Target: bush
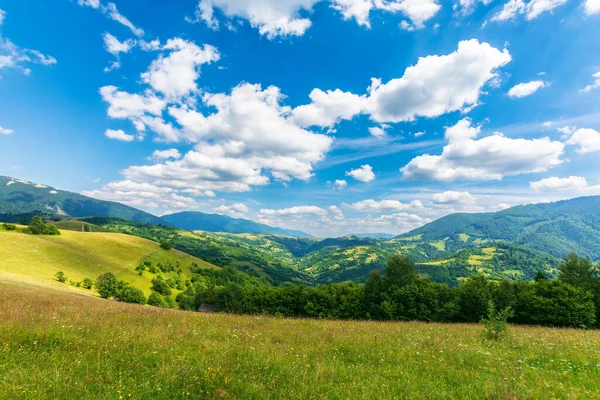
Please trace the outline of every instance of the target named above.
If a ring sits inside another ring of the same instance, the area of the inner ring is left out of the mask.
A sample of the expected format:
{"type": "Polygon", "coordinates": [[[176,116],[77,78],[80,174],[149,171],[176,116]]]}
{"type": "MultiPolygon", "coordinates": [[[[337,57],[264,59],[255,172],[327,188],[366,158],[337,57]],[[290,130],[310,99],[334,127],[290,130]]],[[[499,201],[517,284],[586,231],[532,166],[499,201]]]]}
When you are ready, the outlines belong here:
{"type": "Polygon", "coordinates": [[[171,289],[167,283],[162,279],[158,277],[152,280],[152,285],[151,289],[156,292],[157,292],[162,295],[169,296],[171,293],[171,289]]]}
{"type": "Polygon", "coordinates": [[[95,285],[94,284],[93,280],[89,278],[85,278],[81,283],[81,286],[86,289],[93,289],[91,288],[95,285]]]}
{"type": "Polygon", "coordinates": [[[485,339],[498,341],[506,336],[508,332],[508,319],[512,317],[514,314],[513,310],[509,307],[499,311],[495,308],[494,302],[490,300],[488,303],[488,308],[487,315],[480,321],[484,325],[484,329],[482,335],[485,339]]]}
{"type": "Polygon", "coordinates": [[[122,301],[127,303],[142,304],[146,304],[146,299],[142,291],[130,285],[127,285],[123,288],[122,288],[118,294],[118,298],[122,301]]]}
{"type": "Polygon", "coordinates": [[[592,293],[588,291],[560,281],[539,281],[534,283],[523,285],[518,285],[519,289],[516,294],[515,317],[515,322],[527,324],[579,327],[591,327],[595,321],[595,307],[592,293]]]}
{"type": "Polygon", "coordinates": [[[56,226],[51,225],[47,225],[41,217],[36,216],[31,219],[28,227],[28,231],[32,234],[37,235],[61,235],[56,226]]]}
{"type": "Polygon", "coordinates": [[[160,242],[160,247],[165,250],[171,250],[172,248],[172,244],[171,242],[167,240],[164,240],[160,242]]]}
{"type": "Polygon", "coordinates": [[[17,230],[17,226],[14,224],[12,224],[4,223],[3,226],[4,229],[8,231],[13,231],[17,230]]]}
{"type": "Polygon", "coordinates": [[[56,273],[55,276],[59,282],[64,283],[68,280],[67,276],[65,275],[63,271],[60,271],[56,273]]]}
{"type": "Polygon", "coordinates": [[[147,301],[147,304],[152,306],[161,307],[162,303],[163,305],[163,300],[162,296],[158,293],[153,291],[149,297],[147,301]]]}
{"type": "Polygon", "coordinates": [[[102,298],[108,298],[117,296],[119,288],[119,283],[115,275],[110,272],[100,275],[97,279],[95,283],[96,289],[102,298]]]}

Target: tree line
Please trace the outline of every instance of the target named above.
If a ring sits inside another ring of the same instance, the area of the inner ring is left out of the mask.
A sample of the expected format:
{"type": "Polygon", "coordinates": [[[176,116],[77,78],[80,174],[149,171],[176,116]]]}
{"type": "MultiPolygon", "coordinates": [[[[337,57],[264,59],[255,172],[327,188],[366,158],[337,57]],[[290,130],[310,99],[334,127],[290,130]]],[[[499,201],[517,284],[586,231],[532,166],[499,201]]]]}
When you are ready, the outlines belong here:
{"type": "Polygon", "coordinates": [[[502,310],[511,309],[510,323],[574,327],[596,327],[600,310],[600,269],[588,259],[571,254],[562,262],[557,280],[551,280],[542,272],[538,273],[534,281],[493,281],[482,275],[475,275],[465,279],[456,287],[435,283],[416,274],[414,262],[405,256],[397,255],[391,257],[383,274],[374,270],[364,284],[346,283],[324,285],[311,288],[295,285],[284,287],[265,286],[259,287],[246,287],[236,284],[230,284],[207,295],[207,291],[197,293],[195,304],[213,301],[218,311],[245,314],[262,314],[295,317],[338,319],[443,322],[479,322],[487,315],[489,303],[502,310]]]}

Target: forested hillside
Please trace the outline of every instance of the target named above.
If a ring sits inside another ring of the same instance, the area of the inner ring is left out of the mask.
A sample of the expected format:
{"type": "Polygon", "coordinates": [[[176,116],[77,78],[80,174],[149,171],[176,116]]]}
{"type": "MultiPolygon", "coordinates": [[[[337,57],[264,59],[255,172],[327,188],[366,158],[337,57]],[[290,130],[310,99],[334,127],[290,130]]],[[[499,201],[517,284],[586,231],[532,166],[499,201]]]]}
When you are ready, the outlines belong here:
{"type": "Polygon", "coordinates": [[[495,213],[475,214],[453,214],[442,218],[406,234],[400,237],[410,237],[419,236],[423,241],[456,240],[460,236],[467,237],[473,242],[484,240],[500,240],[512,242],[562,258],[571,252],[596,259],[600,258],[600,195],[550,203],[534,204],[515,207],[495,213]]]}
{"type": "Polygon", "coordinates": [[[177,249],[220,266],[231,266],[243,271],[261,274],[281,283],[288,284],[292,283],[313,285],[333,282],[364,281],[372,270],[384,270],[387,260],[394,254],[407,255],[417,262],[417,271],[435,281],[455,286],[461,278],[480,273],[496,279],[532,279],[538,270],[544,270],[550,277],[555,275],[559,260],[553,256],[512,243],[475,240],[462,236],[456,239],[425,242],[419,236],[396,238],[391,240],[351,237],[328,239],[303,238],[272,235],[261,235],[191,232],[168,227],[131,222],[110,218],[84,218],[86,223],[91,223],[109,231],[131,234],[156,241],[168,240],[177,249]]]}

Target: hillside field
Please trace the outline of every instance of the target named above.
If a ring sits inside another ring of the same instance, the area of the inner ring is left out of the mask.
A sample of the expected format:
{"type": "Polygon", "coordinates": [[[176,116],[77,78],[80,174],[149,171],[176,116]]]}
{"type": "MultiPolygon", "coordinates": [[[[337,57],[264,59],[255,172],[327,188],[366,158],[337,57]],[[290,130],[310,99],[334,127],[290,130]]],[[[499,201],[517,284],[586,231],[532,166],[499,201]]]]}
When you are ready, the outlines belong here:
{"type": "Polygon", "coordinates": [[[590,399],[600,397],[600,332],[529,327],[511,327],[511,336],[505,342],[487,342],[480,337],[481,326],[464,324],[389,323],[300,320],[220,314],[202,314],[131,305],[70,293],[57,287],[47,288],[3,281],[0,288],[0,398],[55,399],[174,399],[178,398],[299,399],[419,399],[590,399]]]}
{"type": "Polygon", "coordinates": [[[176,250],[164,251],[156,242],[133,236],[116,233],[81,232],[61,230],[61,236],[48,236],[30,235],[13,231],[4,231],[0,230],[0,274],[16,276],[22,280],[55,285],[69,285],[57,283],[54,273],[62,270],[70,280],[80,281],[86,278],[95,279],[104,272],[112,272],[119,278],[144,291],[146,295],[150,294],[151,279],[155,276],[147,271],[141,276],[134,270],[141,260],[149,260],[154,263],[173,264],[179,263],[184,275],[191,276],[190,267],[194,263],[206,268],[218,268],[211,264],[176,250]]]}

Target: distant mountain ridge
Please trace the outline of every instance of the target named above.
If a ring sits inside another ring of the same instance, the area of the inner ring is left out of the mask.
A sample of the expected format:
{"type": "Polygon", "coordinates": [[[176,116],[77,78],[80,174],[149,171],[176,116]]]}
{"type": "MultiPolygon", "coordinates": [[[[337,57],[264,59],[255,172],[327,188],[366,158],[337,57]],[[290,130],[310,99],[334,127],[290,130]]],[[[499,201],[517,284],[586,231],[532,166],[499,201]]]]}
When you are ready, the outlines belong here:
{"type": "Polygon", "coordinates": [[[120,203],[95,199],[75,193],[56,189],[50,186],[6,176],[0,176],[0,222],[26,222],[35,215],[40,215],[46,218],[57,218],[64,219],[88,217],[111,217],[131,221],[159,225],[172,226],[187,230],[201,230],[212,232],[261,234],[267,234],[300,237],[313,237],[307,233],[300,231],[268,226],[250,220],[233,218],[225,215],[196,212],[183,212],[160,217],[120,203]]]}
{"type": "Polygon", "coordinates": [[[172,226],[182,229],[192,231],[200,230],[210,232],[221,232],[239,234],[245,233],[250,234],[266,234],[299,237],[313,237],[309,234],[298,230],[288,230],[283,228],[273,227],[245,219],[233,218],[225,215],[217,214],[209,214],[200,212],[187,211],[178,213],[165,215],[161,218],[172,226]]]}
{"type": "Polygon", "coordinates": [[[572,251],[582,256],[588,256],[594,259],[600,258],[600,196],[589,196],[555,202],[518,206],[494,213],[472,214],[453,214],[446,216],[400,236],[401,237],[421,236],[421,240],[430,241],[442,240],[460,235],[467,235],[473,239],[509,241],[562,258],[572,251]]]}
{"type": "Polygon", "coordinates": [[[56,189],[49,186],[5,176],[0,176],[0,221],[11,222],[23,222],[35,215],[41,215],[47,217],[67,218],[71,217],[100,216],[120,218],[136,222],[141,222],[153,224],[166,224],[160,218],[149,213],[119,203],[94,199],[75,193],[56,189]]]}

